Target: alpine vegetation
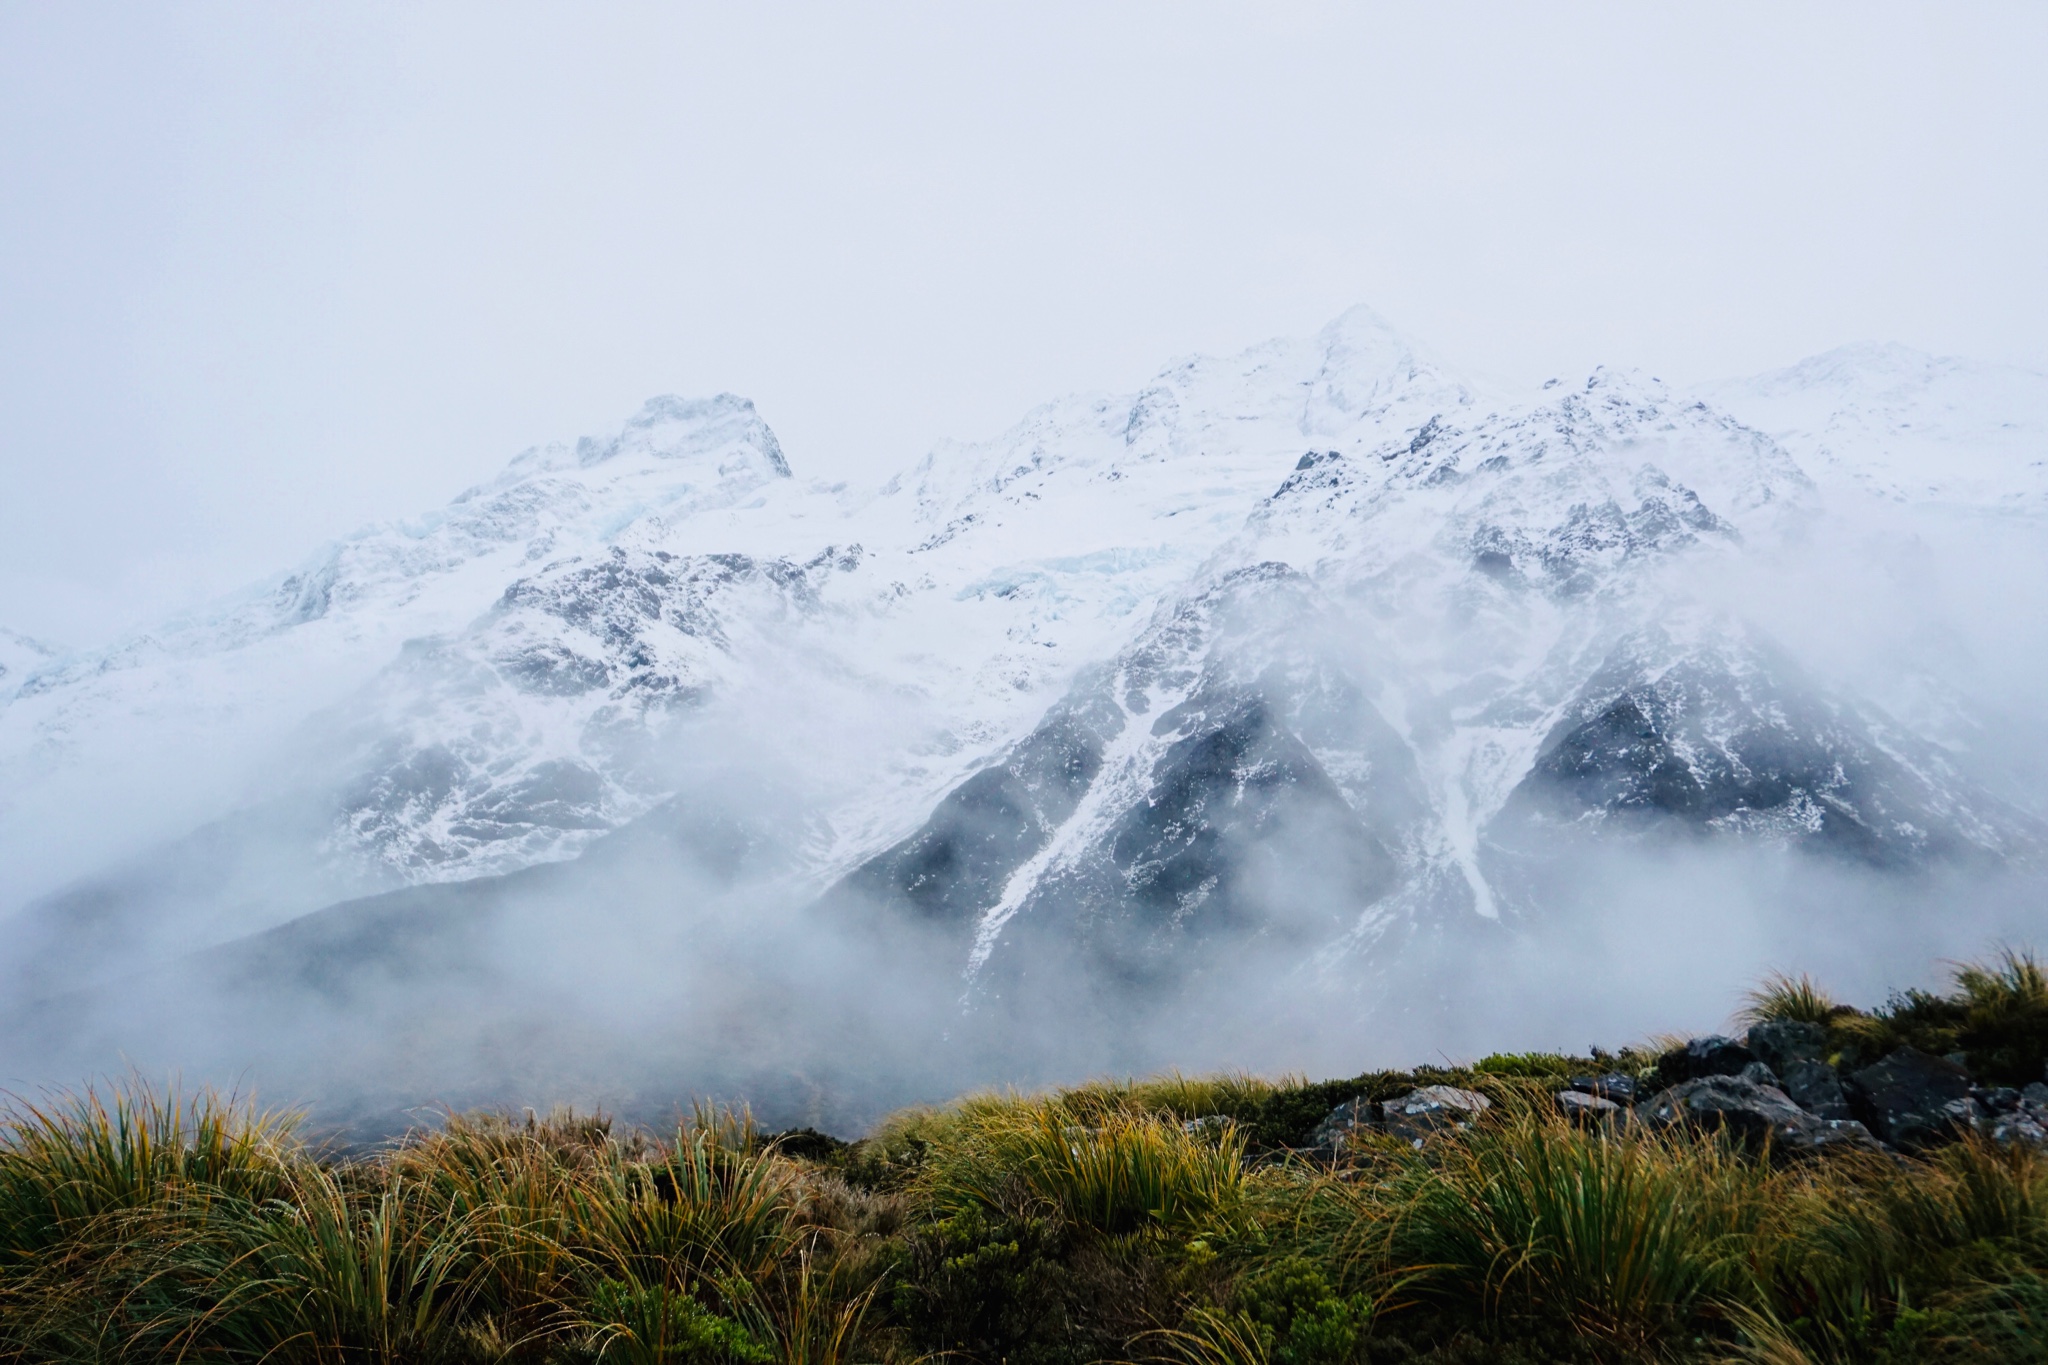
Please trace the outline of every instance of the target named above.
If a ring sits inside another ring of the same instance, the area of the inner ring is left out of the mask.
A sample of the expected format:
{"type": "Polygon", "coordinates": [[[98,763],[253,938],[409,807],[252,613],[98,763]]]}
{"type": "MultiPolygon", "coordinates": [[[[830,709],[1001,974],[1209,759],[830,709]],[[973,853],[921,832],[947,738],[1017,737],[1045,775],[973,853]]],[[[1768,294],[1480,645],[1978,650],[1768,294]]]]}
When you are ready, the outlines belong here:
{"type": "Polygon", "coordinates": [[[1218,1365],[1374,1365],[1378,1362],[2023,1362],[2048,1360],[2048,1022],[2037,958],[2017,950],[1868,1011],[1833,1002],[1814,1019],[1812,980],[1775,978],[1757,990],[1746,1031],[1575,1056],[1527,1053],[1321,1082],[1231,1074],[1096,1082],[1033,1093],[988,1091],[891,1115],[851,1143],[808,1128],[766,1133],[745,1112],[705,1105],[654,1130],[576,1112],[444,1114],[389,1141],[346,1151],[311,1143],[299,1118],[132,1081],[15,1105],[0,1133],[0,1358],[23,1362],[97,1360],[816,1363],[948,1360],[1070,1365],[1109,1360],[1218,1365]]]}

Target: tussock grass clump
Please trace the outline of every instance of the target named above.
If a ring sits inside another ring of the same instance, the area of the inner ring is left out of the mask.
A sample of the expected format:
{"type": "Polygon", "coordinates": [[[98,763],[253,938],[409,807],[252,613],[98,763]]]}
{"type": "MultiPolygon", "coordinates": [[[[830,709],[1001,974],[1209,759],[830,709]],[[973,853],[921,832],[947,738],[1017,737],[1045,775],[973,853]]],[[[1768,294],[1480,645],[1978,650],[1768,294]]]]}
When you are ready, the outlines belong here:
{"type": "MultiPolygon", "coordinates": [[[[2048,1156],[2020,1146],[1999,1147],[1971,1137],[1918,1161],[1902,1163],[1881,1157],[1855,1157],[1807,1172],[1780,1192],[1759,1241],[1758,1277],[1761,1311],[1744,1320],[1750,1336],[1790,1360],[1795,1349],[1818,1361],[1881,1358],[1886,1350],[1909,1351],[1899,1359],[1943,1359],[1937,1335],[1975,1337],[1974,1319],[1989,1314],[1979,1328],[2027,1304],[2048,1282],[2048,1156]]],[[[2021,1359],[2016,1356],[1966,1353],[1958,1358],[2021,1359]]]]}
{"type": "Polygon", "coordinates": [[[1562,1078],[1587,1069],[1584,1061],[1558,1054],[1529,1052],[1490,1054],[1472,1065],[1472,1070],[1479,1075],[1527,1079],[1562,1078]]]}
{"type": "Polygon", "coordinates": [[[1955,971],[1955,984],[1966,1009],[1958,1037],[1981,1076],[2008,1085],[2043,1079],[2041,1058],[2048,1053],[2048,971],[2032,953],[2005,947],[1991,962],[1960,964],[1955,971]]]}
{"type": "Polygon", "coordinates": [[[972,1208],[1003,1215],[1026,1216],[1046,1210],[1069,1222],[1116,1236],[1150,1228],[1198,1229],[1230,1217],[1241,1201],[1244,1178],[1244,1139],[1233,1123],[1210,1126],[1060,1096],[1038,1100],[976,1101],[964,1112],[957,1139],[927,1164],[922,1187],[937,1209],[949,1214],[972,1208]]]}
{"type": "Polygon", "coordinates": [[[182,1188],[200,1185],[259,1200],[279,1194],[297,1150],[295,1115],[260,1113],[250,1105],[204,1090],[188,1096],[133,1079],[34,1102],[18,1100],[0,1114],[0,1258],[17,1259],[45,1252],[71,1231],[111,1213],[150,1208],[182,1188]]]}
{"type": "Polygon", "coordinates": [[[1798,1022],[1826,1025],[1842,1014],[1853,1012],[1836,1000],[1809,974],[1790,975],[1775,973],[1768,976],[1755,988],[1745,994],[1745,1006],[1736,1014],[1736,1022],[1745,1027],[1768,1022],[1798,1022]]]}
{"type": "Polygon", "coordinates": [[[679,1285],[698,1279],[729,1277],[751,1280],[767,1275],[792,1249],[801,1233],[796,1219],[802,1199],[794,1167],[763,1147],[749,1117],[700,1109],[694,1122],[679,1128],[674,1141],[646,1162],[613,1162],[590,1183],[583,1228],[591,1254],[636,1282],[666,1281],[679,1285]]]}
{"type": "Polygon", "coordinates": [[[1379,1288],[1496,1325],[1548,1321],[1626,1349],[1643,1349],[1744,1290],[1747,1254],[1767,1206],[1772,1172],[1719,1139],[1658,1135],[1634,1127],[1608,1132],[1574,1129],[1526,1106],[1499,1121],[1441,1139],[1426,1151],[1385,1155],[1373,1178],[1324,1192],[1350,1219],[1332,1240],[1338,1260],[1379,1288]]]}

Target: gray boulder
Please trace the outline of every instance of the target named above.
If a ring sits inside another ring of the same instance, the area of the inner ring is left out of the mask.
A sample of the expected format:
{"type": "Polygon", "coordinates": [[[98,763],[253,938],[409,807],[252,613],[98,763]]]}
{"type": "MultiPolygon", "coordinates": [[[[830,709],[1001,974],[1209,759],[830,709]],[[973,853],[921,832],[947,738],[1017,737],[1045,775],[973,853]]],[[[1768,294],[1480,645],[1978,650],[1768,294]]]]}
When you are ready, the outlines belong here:
{"type": "Polygon", "coordinates": [[[1452,1128],[1464,1129],[1491,1107],[1491,1100],[1476,1092],[1449,1086],[1436,1085],[1423,1087],[1381,1105],[1383,1123],[1387,1132],[1418,1146],[1428,1137],[1452,1128]]]}
{"type": "Polygon", "coordinates": [[[1756,1059],[1783,1077],[1795,1062],[1823,1060],[1827,1051],[1827,1031],[1818,1024],[1791,1020],[1774,1020],[1755,1025],[1748,1032],[1745,1043],[1756,1059]]]}
{"type": "Polygon", "coordinates": [[[1683,1127],[1702,1132],[1724,1132],[1753,1149],[1768,1147],[1783,1154],[1804,1155],[1837,1148],[1872,1145],[1869,1132],[1860,1122],[1823,1120],[1805,1111],[1780,1089],[1732,1076],[1711,1076],[1680,1083],[1636,1107],[1635,1119],[1656,1130],[1683,1127]]]}
{"type": "Polygon", "coordinates": [[[1994,1142],[2023,1145],[2040,1149],[2048,1149],[2048,1107],[2024,1103],[2010,1111],[1992,1116],[1981,1125],[1983,1133],[1994,1142]]]}
{"type": "Polygon", "coordinates": [[[1844,1085],[1852,1111],[1885,1142],[1906,1150],[1922,1150],[1953,1139],[1958,1128],[1972,1125],[1978,1109],[1969,1098],[1970,1079],[1964,1067],[1946,1058],[1936,1057],[1909,1047],[1900,1048],[1877,1063],[1852,1073],[1844,1085]]]}
{"type": "Polygon", "coordinates": [[[1991,1110],[1990,1116],[1979,1121],[1980,1130],[1994,1141],[2048,1149],[2048,1086],[2036,1081],[2018,1091],[2003,1088],[1972,1097],[1991,1110]]]}
{"type": "Polygon", "coordinates": [[[1357,1137],[1378,1127],[1378,1106],[1371,1100],[1361,1097],[1337,1106],[1312,1131],[1309,1144],[1311,1150],[1334,1157],[1346,1150],[1357,1137]]]}
{"type": "Polygon", "coordinates": [[[1659,1083],[1668,1087],[1691,1080],[1715,1076],[1735,1076],[1757,1059],[1746,1046],[1724,1036],[1712,1035],[1695,1039],[1662,1055],[1656,1063],[1659,1083]]]}
{"type": "Polygon", "coordinates": [[[1634,1077],[1625,1073],[1611,1072],[1600,1075],[1574,1076],[1569,1081],[1569,1091],[1610,1100],[1622,1106],[1633,1104],[1638,1098],[1638,1086],[1634,1077]]]}
{"type": "Polygon", "coordinates": [[[1555,1098],[1560,1111],[1567,1119],[1575,1124],[1585,1126],[1605,1121],[1624,1112],[1623,1106],[1612,1099],[1574,1089],[1559,1092],[1555,1098]]]}

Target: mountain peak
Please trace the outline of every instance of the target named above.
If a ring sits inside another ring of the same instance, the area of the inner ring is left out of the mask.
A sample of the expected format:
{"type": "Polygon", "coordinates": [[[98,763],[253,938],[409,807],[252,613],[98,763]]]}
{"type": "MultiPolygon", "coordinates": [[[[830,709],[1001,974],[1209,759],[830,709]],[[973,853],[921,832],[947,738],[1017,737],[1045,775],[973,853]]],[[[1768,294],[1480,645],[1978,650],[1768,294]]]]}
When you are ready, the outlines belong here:
{"type": "MultiPolygon", "coordinates": [[[[587,437],[577,443],[577,463],[586,467],[635,454],[674,462],[713,454],[741,458],[750,450],[774,477],[788,478],[792,475],[776,436],[759,416],[750,400],[730,393],[721,393],[707,399],[686,399],[672,394],[651,397],[612,440],[602,443],[587,437]]],[[[727,472],[728,459],[720,458],[720,471],[727,472]]]]}
{"type": "Polygon", "coordinates": [[[1410,344],[1386,318],[1368,305],[1360,303],[1350,307],[1327,323],[1317,335],[1327,348],[1334,349],[1341,345],[1353,351],[1380,349],[1408,354],[1412,349],[1410,344]]]}
{"type": "Polygon", "coordinates": [[[1464,407],[1474,401],[1470,387],[1438,362],[1423,354],[1375,311],[1361,303],[1333,319],[1316,336],[1322,352],[1322,367],[1313,380],[1301,421],[1302,435],[1325,439],[1347,431],[1377,415],[1397,400],[1427,399],[1444,408],[1464,407]]]}
{"type": "Polygon", "coordinates": [[[572,448],[559,442],[530,448],[515,456],[495,478],[463,492],[454,502],[463,503],[516,484],[539,474],[591,468],[625,458],[677,463],[711,459],[720,480],[751,472],[766,480],[793,476],[776,436],[746,397],[723,392],[707,398],[691,399],[672,394],[653,396],[611,438],[581,437],[572,448]]]}

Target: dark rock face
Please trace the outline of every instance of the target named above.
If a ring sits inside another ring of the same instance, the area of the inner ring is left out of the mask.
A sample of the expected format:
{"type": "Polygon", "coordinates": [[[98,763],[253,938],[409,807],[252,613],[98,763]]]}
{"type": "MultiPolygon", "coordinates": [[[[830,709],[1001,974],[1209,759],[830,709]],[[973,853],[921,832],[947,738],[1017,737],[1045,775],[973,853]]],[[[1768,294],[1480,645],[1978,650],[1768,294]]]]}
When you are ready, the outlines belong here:
{"type": "Polygon", "coordinates": [[[674,788],[644,763],[655,741],[673,721],[703,703],[738,637],[815,612],[821,582],[859,565],[861,548],[830,546],[806,562],[731,554],[684,555],[614,546],[605,554],[559,560],[509,584],[493,609],[458,635],[415,640],[335,721],[340,783],[334,820],[340,844],[407,877],[490,871],[561,856],[650,808],[674,788]],[[527,709],[518,696],[538,698],[575,727],[575,756],[551,756],[534,746],[507,745],[501,713],[527,709]],[[394,729],[394,707],[427,718],[394,729]]]}
{"type": "Polygon", "coordinates": [[[1824,1120],[1806,1112],[1780,1090],[1732,1076],[1709,1076],[1680,1083],[1636,1107],[1635,1118],[1654,1128],[1687,1127],[1701,1131],[1724,1131],[1751,1148],[1771,1147],[1784,1153],[1803,1154],[1839,1147],[1868,1145],[1871,1136],[1862,1123],[1824,1120]]]}
{"type": "Polygon", "coordinates": [[[1957,1063],[1903,1047],[1877,1063],[1850,1074],[1845,1087],[1852,1109],[1879,1138],[1906,1150],[1920,1150],[1951,1139],[1957,1128],[1976,1117],[1969,1099],[1969,1074],[1957,1063]]]}
{"type": "Polygon", "coordinates": [[[1787,1062],[1781,1076],[1780,1086],[1798,1105],[1821,1118],[1831,1120],[1846,1120],[1854,1116],[1839,1075],[1835,1068],[1822,1061],[1801,1059],[1787,1062]]]}
{"type": "Polygon", "coordinates": [[[1779,1078],[1773,1070],[1761,1062],[1751,1062],[1737,1073],[1738,1078],[1760,1086],[1780,1088],[1779,1078]]]}
{"type": "Polygon", "coordinates": [[[1023,904],[1014,931],[990,961],[997,976],[1076,947],[1088,962],[1127,984],[1164,983],[1210,946],[1247,937],[1312,944],[1340,930],[1342,914],[1370,904],[1387,890],[1395,876],[1391,856],[1360,820],[1306,745],[1285,726],[1266,697],[1256,693],[1229,697],[1207,694],[1159,718],[1154,733],[1184,731],[1154,766],[1145,797],[1129,805],[1101,839],[1066,867],[1048,876],[1023,904]],[[1312,879],[1323,894],[1305,899],[1299,889],[1312,879]]]}
{"type": "Polygon", "coordinates": [[[1804,680],[1793,662],[1755,638],[1681,646],[1653,631],[1624,643],[1586,684],[1489,830],[1491,840],[1513,853],[1542,849],[1546,829],[1592,825],[1637,835],[1657,830],[1748,835],[1888,867],[1912,866],[1933,859],[2000,857],[2034,844],[2040,834],[2034,821],[1969,788],[1937,750],[1887,731],[1881,743],[1872,719],[1804,680]]]}
{"type": "Polygon", "coordinates": [[[1826,1053],[1827,1032],[1819,1025],[1803,1021],[1775,1020],[1754,1025],[1744,1040],[1755,1057],[1781,1076],[1785,1075],[1791,1064],[1800,1061],[1820,1060],[1826,1053]]]}
{"type": "Polygon", "coordinates": [[[1837,1071],[1823,1060],[1827,1044],[1826,1030],[1818,1024],[1793,1020],[1772,1020],[1752,1026],[1746,1038],[1747,1046],[1774,1075],[1774,1083],[1802,1108],[1822,1119],[1841,1121],[1853,1117],[1837,1071]]]}
{"type": "Polygon", "coordinates": [[[1659,1082],[1668,1087],[1699,1078],[1738,1075],[1756,1060],[1748,1048],[1729,1038],[1717,1034],[1691,1040],[1683,1047],[1671,1050],[1657,1060],[1659,1082]]]}
{"type": "Polygon", "coordinates": [[[1317,608],[1308,580],[1284,565],[1262,565],[1236,573],[1165,614],[1113,664],[1086,673],[1037,729],[1003,760],[947,795],[916,835],[863,864],[827,894],[826,907],[838,913],[867,910],[939,927],[957,943],[981,1008],[1053,1010],[1070,1029],[1084,1013],[1097,1033],[1115,1036],[1123,1020],[1163,993],[1198,992],[1247,951],[1300,957],[1339,934],[1398,882],[1402,868],[1393,851],[1430,812],[1411,752],[1344,668],[1320,653],[1325,636],[1300,628],[1317,608]]]}
{"type": "Polygon", "coordinates": [[[1373,705],[1378,686],[1313,582],[1283,563],[1237,570],[1163,608],[1116,659],[1083,674],[1027,741],[943,799],[917,834],[858,867],[826,895],[825,911],[931,926],[965,972],[970,1033],[1006,1059],[1042,1035],[1090,1038],[1096,1067],[1141,1069],[1159,1065],[1163,1042],[1214,1023],[1213,1003],[1270,982],[1360,928],[1372,907],[1397,901],[1385,933],[1429,952],[1449,931],[1422,916],[1469,887],[1425,862],[1436,815],[1410,743],[1373,705]]]}
{"type": "Polygon", "coordinates": [[[693,685],[651,640],[654,629],[663,626],[723,650],[731,646],[720,600],[743,586],[762,585],[797,612],[816,606],[812,575],[845,557],[833,546],[811,565],[732,554],[677,556],[664,551],[631,552],[615,547],[605,557],[557,566],[509,585],[496,608],[498,617],[550,618],[572,628],[569,645],[548,637],[527,645],[519,635],[505,637],[493,661],[524,690],[546,695],[574,694],[603,688],[617,701],[636,693],[687,693],[693,685]]]}
{"type": "Polygon", "coordinates": [[[1038,851],[1070,814],[1099,771],[1104,743],[1086,710],[1062,710],[1051,715],[1000,764],[978,773],[948,795],[916,834],[858,867],[827,897],[827,905],[842,906],[853,900],[966,935],[979,915],[998,902],[1011,875],[1038,851]]]}

